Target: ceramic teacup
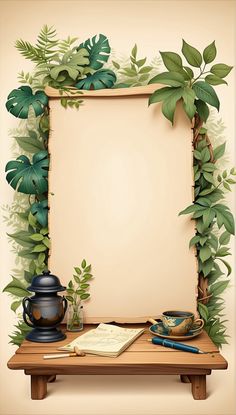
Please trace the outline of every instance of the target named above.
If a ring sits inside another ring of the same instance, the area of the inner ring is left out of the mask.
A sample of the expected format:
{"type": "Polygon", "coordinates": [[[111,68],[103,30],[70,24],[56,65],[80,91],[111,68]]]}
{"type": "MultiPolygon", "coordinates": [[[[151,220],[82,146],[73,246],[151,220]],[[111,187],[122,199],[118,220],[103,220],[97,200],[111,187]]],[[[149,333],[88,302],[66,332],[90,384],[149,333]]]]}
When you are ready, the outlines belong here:
{"type": "Polygon", "coordinates": [[[163,325],[168,331],[169,335],[173,335],[177,336],[179,335],[183,335],[187,333],[191,330],[193,333],[202,329],[204,325],[204,321],[201,318],[195,319],[193,312],[183,311],[164,311],[160,317],[163,323],[163,325]]]}

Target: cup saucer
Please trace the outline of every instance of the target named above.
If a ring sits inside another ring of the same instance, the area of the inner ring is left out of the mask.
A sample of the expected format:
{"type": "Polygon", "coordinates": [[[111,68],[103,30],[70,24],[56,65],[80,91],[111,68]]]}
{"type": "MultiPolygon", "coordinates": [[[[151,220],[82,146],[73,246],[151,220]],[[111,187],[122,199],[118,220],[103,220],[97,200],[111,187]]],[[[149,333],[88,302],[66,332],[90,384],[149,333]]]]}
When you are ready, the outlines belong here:
{"type": "Polygon", "coordinates": [[[156,324],[152,325],[149,329],[150,332],[155,335],[164,338],[166,338],[174,340],[186,340],[191,339],[197,336],[202,333],[203,329],[204,328],[199,328],[199,330],[195,331],[194,332],[190,330],[189,332],[185,334],[180,336],[172,335],[168,334],[168,330],[164,327],[163,323],[161,321],[156,324]]]}

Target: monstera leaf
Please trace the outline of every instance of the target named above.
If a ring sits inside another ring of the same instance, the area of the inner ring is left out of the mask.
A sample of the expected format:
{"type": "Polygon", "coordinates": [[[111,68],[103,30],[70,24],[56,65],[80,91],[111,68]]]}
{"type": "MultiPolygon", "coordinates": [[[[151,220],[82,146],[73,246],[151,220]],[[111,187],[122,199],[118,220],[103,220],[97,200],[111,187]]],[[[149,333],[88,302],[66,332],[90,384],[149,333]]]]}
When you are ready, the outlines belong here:
{"type": "Polygon", "coordinates": [[[84,48],[79,49],[75,54],[72,50],[70,50],[64,54],[58,65],[53,65],[52,69],[50,71],[50,75],[52,79],[57,80],[60,75],[63,76],[62,82],[66,79],[65,73],[66,75],[67,73],[69,77],[74,80],[78,77],[79,73],[84,73],[84,65],[89,65],[89,58],[88,60],[89,52],[84,48]]]}
{"type": "Polygon", "coordinates": [[[48,187],[47,177],[48,173],[48,168],[49,164],[48,155],[47,151],[40,151],[35,154],[32,159],[32,165],[27,156],[22,155],[15,160],[8,162],[4,171],[8,172],[6,178],[9,184],[16,190],[23,193],[28,194],[41,194],[47,191],[48,187]]]}
{"type": "Polygon", "coordinates": [[[43,201],[32,204],[31,209],[30,208],[32,214],[36,217],[37,221],[42,225],[40,226],[46,227],[48,223],[48,203],[47,199],[43,200],[43,201]]]}
{"type": "Polygon", "coordinates": [[[92,75],[88,76],[88,77],[81,80],[75,85],[76,88],[81,89],[89,90],[92,89],[99,90],[97,89],[111,88],[114,84],[116,81],[116,76],[114,72],[110,70],[106,69],[102,69],[102,70],[97,71],[92,75]]]}
{"type": "Polygon", "coordinates": [[[84,43],[80,44],[77,50],[81,50],[79,49],[84,48],[89,52],[89,55],[90,67],[96,70],[102,68],[103,64],[108,61],[109,56],[111,49],[108,40],[106,36],[102,34],[98,34],[98,39],[97,41],[97,36],[92,37],[92,38],[85,41],[84,43]]]}
{"type": "Polygon", "coordinates": [[[48,103],[48,98],[43,91],[37,91],[34,95],[32,89],[28,86],[22,86],[17,89],[12,90],[8,96],[6,106],[7,110],[11,113],[16,117],[24,119],[27,119],[30,106],[32,106],[36,116],[43,114],[45,110],[45,107],[48,103]]]}

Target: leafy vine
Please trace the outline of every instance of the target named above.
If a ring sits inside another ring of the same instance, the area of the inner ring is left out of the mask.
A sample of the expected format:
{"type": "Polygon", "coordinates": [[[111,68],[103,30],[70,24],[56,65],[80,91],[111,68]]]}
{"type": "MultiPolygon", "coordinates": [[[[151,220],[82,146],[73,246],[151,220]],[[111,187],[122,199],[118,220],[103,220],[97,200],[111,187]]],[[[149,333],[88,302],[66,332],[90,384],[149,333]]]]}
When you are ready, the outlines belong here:
{"type": "MultiPolygon", "coordinates": [[[[216,48],[214,42],[204,49],[203,55],[196,49],[183,41],[182,52],[188,64],[194,68],[198,68],[199,72],[196,76],[191,67],[183,65],[181,56],[173,52],[161,52],[161,57],[168,72],[159,73],[160,60],[156,58],[150,64],[146,65],[146,58],[137,58],[137,44],[133,47],[129,59],[123,61],[114,58],[111,65],[108,61],[111,51],[107,37],[101,34],[74,46],[78,39],[69,37],[59,41],[55,28],[45,25],[40,32],[35,45],[23,40],[17,40],[16,47],[20,53],[36,65],[32,74],[21,71],[18,76],[19,82],[24,85],[14,90],[8,95],[6,107],[11,114],[25,122],[24,126],[16,131],[15,140],[21,151],[16,160],[9,161],[6,166],[6,179],[16,192],[22,195],[14,205],[14,209],[8,208],[15,231],[8,235],[16,246],[16,251],[22,260],[22,270],[15,270],[11,282],[3,289],[14,298],[10,308],[15,312],[20,307],[23,296],[28,295],[27,287],[34,275],[42,272],[47,266],[50,243],[48,231],[48,174],[49,158],[48,153],[49,119],[48,99],[43,89],[47,86],[57,88],[63,95],[61,99],[62,106],[79,109],[82,99],[68,97],[64,94],[85,89],[117,88],[138,86],[150,83],[159,83],[168,85],[154,92],[149,99],[149,104],[162,102],[162,111],[165,117],[173,123],[176,103],[181,100],[185,112],[192,123],[193,136],[195,188],[195,197],[192,205],[183,210],[180,214],[191,213],[196,225],[196,235],[190,240],[190,247],[195,246],[198,259],[199,285],[198,305],[199,313],[205,321],[205,328],[214,342],[219,346],[226,342],[225,325],[221,318],[224,300],[220,296],[229,283],[229,279],[223,278],[224,273],[220,267],[219,263],[223,264],[229,277],[231,270],[230,266],[223,258],[231,253],[227,246],[234,231],[234,222],[232,214],[226,204],[222,203],[225,193],[235,181],[236,169],[220,173],[216,163],[223,156],[225,149],[225,142],[214,148],[209,137],[206,124],[209,114],[209,105],[219,109],[220,102],[212,85],[226,84],[225,78],[233,67],[223,64],[216,64],[206,71],[206,66],[216,58],[216,48]]],[[[29,329],[22,320],[20,312],[16,329],[10,337],[13,344],[20,345],[29,329]]]]}

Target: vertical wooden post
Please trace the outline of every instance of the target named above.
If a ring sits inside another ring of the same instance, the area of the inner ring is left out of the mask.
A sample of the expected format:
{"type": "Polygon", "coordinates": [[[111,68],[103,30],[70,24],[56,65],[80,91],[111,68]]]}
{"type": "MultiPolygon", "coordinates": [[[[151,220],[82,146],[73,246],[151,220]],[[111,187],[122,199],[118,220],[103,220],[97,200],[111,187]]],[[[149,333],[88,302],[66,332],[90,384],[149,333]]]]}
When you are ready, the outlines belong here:
{"type": "Polygon", "coordinates": [[[31,399],[36,400],[40,400],[45,398],[47,393],[47,386],[48,376],[44,375],[31,375],[31,399]]]}
{"type": "Polygon", "coordinates": [[[202,400],[206,399],[206,375],[192,375],[188,377],[191,379],[192,389],[192,394],[194,399],[197,400],[202,400]]]}

